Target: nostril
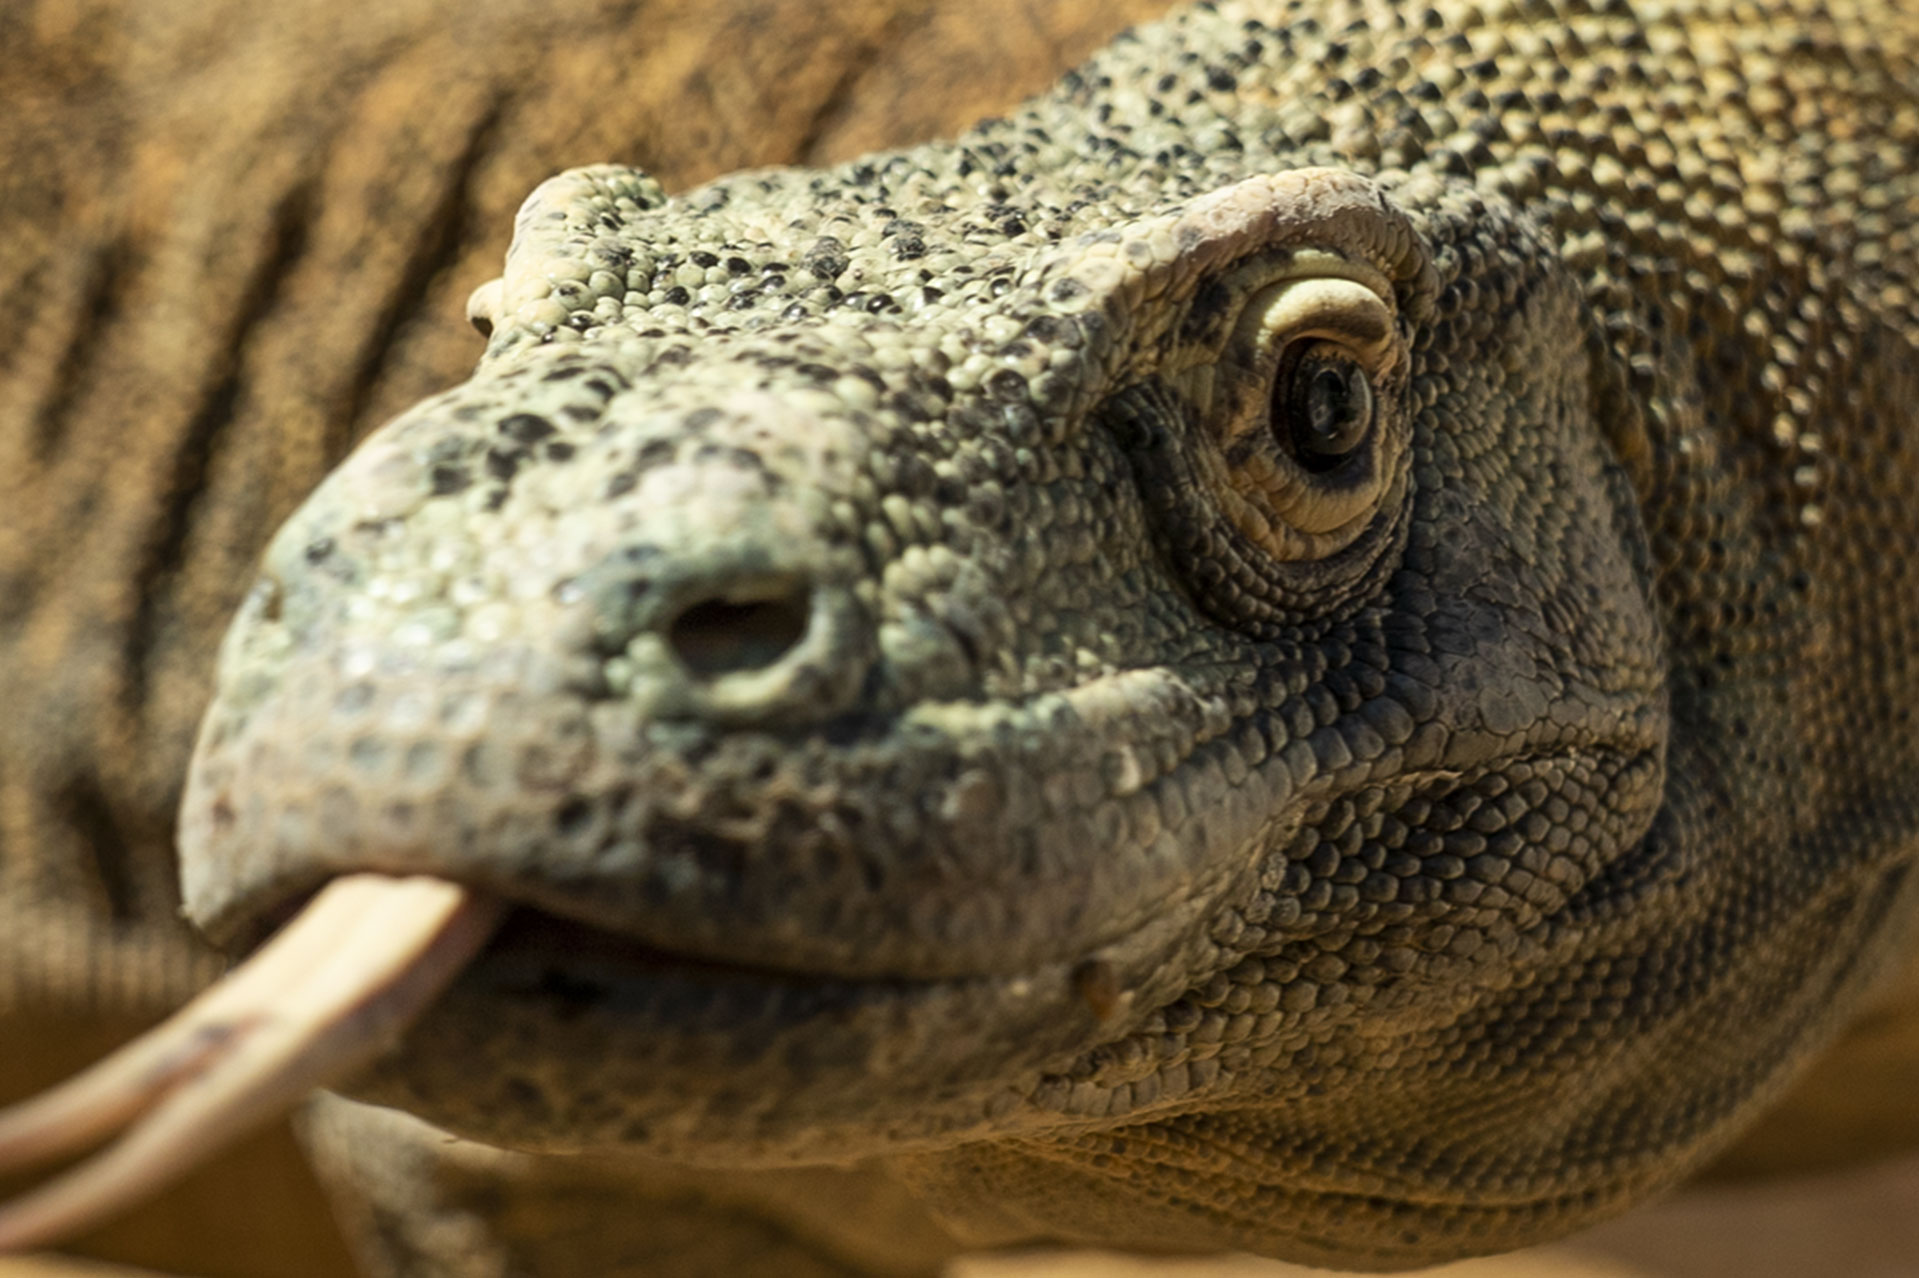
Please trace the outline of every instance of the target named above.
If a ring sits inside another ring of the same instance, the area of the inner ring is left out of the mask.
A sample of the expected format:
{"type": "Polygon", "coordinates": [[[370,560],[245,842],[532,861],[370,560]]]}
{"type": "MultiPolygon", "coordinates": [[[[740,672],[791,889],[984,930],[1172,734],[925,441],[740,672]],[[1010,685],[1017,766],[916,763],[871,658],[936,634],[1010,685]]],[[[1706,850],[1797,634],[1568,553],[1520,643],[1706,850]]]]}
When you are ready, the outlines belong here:
{"type": "Polygon", "coordinates": [[[711,599],[687,607],[668,627],[667,640],[689,672],[705,680],[764,668],[775,663],[801,641],[807,629],[811,610],[809,590],[798,585],[779,589],[757,598],[711,599]]]}

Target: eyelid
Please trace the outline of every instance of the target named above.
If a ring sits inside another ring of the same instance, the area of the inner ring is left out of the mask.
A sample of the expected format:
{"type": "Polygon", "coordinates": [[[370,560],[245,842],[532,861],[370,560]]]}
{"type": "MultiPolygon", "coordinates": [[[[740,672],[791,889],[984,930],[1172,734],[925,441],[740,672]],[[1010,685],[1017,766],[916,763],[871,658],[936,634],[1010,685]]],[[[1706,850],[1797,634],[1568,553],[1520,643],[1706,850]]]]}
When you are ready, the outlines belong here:
{"type": "Polygon", "coordinates": [[[1283,348],[1301,339],[1319,338],[1338,342],[1371,364],[1386,358],[1395,338],[1395,314],[1389,302],[1367,284],[1346,278],[1318,274],[1272,282],[1250,299],[1235,326],[1232,340],[1266,359],[1276,359],[1283,348]]]}

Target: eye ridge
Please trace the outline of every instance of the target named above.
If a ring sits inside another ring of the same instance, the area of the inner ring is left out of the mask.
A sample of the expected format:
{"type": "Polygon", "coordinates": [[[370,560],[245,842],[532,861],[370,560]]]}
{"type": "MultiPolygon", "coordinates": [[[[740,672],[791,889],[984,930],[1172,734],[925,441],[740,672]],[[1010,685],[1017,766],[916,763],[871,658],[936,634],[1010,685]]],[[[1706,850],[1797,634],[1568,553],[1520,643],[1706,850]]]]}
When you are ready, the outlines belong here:
{"type": "Polygon", "coordinates": [[[1363,451],[1372,437],[1376,406],[1370,377],[1362,364],[1348,356],[1320,348],[1286,362],[1275,382],[1272,406],[1272,423],[1298,464],[1309,473],[1324,475],[1340,469],[1363,451]]]}

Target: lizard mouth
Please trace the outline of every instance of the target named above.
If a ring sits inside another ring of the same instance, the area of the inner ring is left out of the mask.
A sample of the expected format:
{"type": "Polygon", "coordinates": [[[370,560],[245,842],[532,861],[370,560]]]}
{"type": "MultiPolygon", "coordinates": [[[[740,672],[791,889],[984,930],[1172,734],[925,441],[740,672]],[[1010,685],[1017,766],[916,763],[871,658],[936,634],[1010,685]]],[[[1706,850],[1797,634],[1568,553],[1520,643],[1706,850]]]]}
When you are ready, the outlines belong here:
{"type": "Polygon", "coordinates": [[[827,1157],[836,1138],[872,1145],[875,1114],[918,1115],[919,1129],[890,1127],[887,1142],[902,1149],[1009,1114],[1018,1096],[965,1083],[973,1055],[1003,1055],[1011,1036],[1068,1041],[1096,1029],[1099,1009],[1066,975],[948,981],[850,980],[680,957],[626,936],[438,879],[359,874],[331,881],[229,975],[161,1026],[55,1090],[0,1115],[0,1173],[58,1159],[122,1132],[117,1142],[23,1198],[0,1206],[0,1252],[36,1246],[86,1226],[145,1196],[320,1085],[399,1105],[463,1133],[535,1150],[644,1145],[748,1165],[827,1157]],[[995,1027],[970,1040],[940,1028],[995,1027]],[[1080,1016],[1058,1015],[1077,996],[1080,1016]]]}
{"type": "MultiPolygon", "coordinates": [[[[355,1097],[404,1109],[440,1127],[492,1144],[544,1152],[632,1149],[681,1162],[752,1166],[790,1165],[945,1145],[1051,1121],[1030,1105],[1031,1083],[1127,1027],[1131,1008],[1153,1006],[1170,993],[1097,955],[1048,961],[1023,971],[941,976],[837,972],[691,953],[534,904],[510,904],[497,931],[408,1030],[405,1051],[381,1056],[341,1088],[355,1097]]],[[[1152,937],[1136,948],[1162,948],[1165,937],[1152,937]]]]}

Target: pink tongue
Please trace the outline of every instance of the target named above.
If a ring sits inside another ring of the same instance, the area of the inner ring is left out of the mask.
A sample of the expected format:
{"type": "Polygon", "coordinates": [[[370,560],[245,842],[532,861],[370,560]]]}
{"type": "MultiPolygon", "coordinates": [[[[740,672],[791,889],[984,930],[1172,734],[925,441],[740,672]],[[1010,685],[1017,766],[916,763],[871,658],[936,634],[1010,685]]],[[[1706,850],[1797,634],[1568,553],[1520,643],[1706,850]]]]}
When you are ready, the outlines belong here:
{"type": "Polygon", "coordinates": [[[0,1173],[68,1155],[124,1129],[121,1139],[55,1179],[0,1208],[0,1253],[34,1247],[87,1227],[153,1191],[315,1089],[346,1076],[390,1046],[485,943],[504,913],[503,904],[442,880],[365,875],[336,879],[258,953],[166,1022],[77,1077],[0,1115],[0,1173]]]}

